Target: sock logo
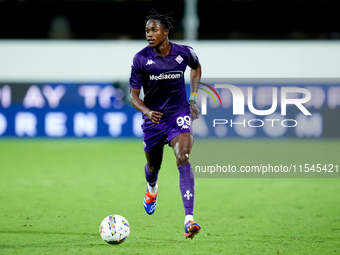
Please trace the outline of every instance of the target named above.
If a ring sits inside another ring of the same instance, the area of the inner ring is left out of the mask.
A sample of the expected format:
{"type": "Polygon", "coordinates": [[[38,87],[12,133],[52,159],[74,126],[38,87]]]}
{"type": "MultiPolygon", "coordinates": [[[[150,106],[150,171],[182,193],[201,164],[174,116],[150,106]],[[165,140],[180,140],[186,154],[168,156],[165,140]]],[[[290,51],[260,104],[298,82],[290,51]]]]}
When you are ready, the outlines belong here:
{"type": "Polygon", "coordinates": [[[187,198],[187,200],[190,200],[191,196],[192,198],[193,196],[192,192],[191,194],[189,190],[188,189],[184,195],[185,198],[187,198]]]}

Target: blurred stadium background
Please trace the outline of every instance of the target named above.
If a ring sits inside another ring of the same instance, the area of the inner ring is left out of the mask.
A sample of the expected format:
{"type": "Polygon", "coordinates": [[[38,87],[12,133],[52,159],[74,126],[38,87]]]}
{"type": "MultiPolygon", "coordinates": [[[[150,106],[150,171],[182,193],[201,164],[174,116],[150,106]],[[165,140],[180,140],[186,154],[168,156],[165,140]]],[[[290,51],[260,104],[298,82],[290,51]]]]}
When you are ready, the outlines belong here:
{"type": "Polygon", "coordinates": [[[194,26],[193,22],[198,22],[196,39],[204,40],[209,39],[217,40],[228,39],[281,39],[285,40],[294,39],[336,40],[340,39],[340,26],[337,20],[337,13],[338,1],[324,0],[193,0],[175,0],[168,2],[157,0],[86,0],[0,0],[1,19],[0,39],[116,39],[144,39],[143,28],[144,17],[152,7],[161,12],[172,12],[176,23],[176,31],[171,35],[172,39],[186,39],[188,29],[194,26]]]}
{"type": "MultiPolygon", "coordinates": [[[[175,31],[169,35],[171,40],[193,46],[201,61],[203,68],[203,78],[290,78],[287,84],[303,86],[314,86],[312,100],[309,107],[324,116],[323,120],[305,120],[305,127],[317,122],[313,131],[308,127],[297,136],[308,137],[340,137],[334,117],[339,114],[340,96],[339,84],[340,48],[340,24],[336,19],[337,1],[297,1],[291,0],[257,1],[177,0],[166,3],[162,1],[88,1],[66,0],[45,1],[33,0],[7,1],[1,0],[0,8],[0,136],[11,136],[28,137],[43,136],[62,137],[66,136],[89,137],[103,136],[120,137],[140,137],[140,116],[128,103],[128,79],[131,62],[134,54],[146,45],[144,38],[144,20],[150,9],[154,8],[160,12],[172,12],[176,25],[175,31]]],[[[254,81],[248,80],[247,85],[256,86],[257,94],[266,93],[254,81]]],[[[189,82],[187,71],[186,77],[189,82]]]]}

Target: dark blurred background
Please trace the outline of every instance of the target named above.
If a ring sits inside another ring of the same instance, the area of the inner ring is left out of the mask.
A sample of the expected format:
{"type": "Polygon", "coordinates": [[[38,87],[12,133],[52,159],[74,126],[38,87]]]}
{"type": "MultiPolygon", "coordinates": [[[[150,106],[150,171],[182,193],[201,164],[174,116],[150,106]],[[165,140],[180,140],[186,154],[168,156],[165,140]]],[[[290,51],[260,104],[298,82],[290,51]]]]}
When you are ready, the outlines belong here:
{"type": "MultiPolygon", "coordinates": [[[[151,7],[162,13],[172,12],[176,28],[170,37],[174,39],[185,39],[183,26],[185,0],[144,0],[140,1],[122,0],[94,0],[90,1],[76,0],[0,0],[0,39],[144,39],[144,21],[151,7]]],[[[273,0],[269,1],[253,0],[195,0],[195,12],[199,21],[196,39],[249,39],[253,40],[260,39],[276,39],[280,40],[297,39],[308,39],[319,40],[340,39],[340,32],[339,11],[340,1],[322,0],[273,0]]]]}

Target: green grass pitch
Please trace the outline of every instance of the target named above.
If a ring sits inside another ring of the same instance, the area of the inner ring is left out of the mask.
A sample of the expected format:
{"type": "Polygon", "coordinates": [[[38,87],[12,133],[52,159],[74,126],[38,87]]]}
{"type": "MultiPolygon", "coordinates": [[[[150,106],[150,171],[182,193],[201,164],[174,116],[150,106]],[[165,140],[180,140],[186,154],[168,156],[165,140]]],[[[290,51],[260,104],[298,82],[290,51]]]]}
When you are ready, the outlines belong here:
{"type": "MultiPolygon", "coordinates": [[[[163,164],[159,178],[159,192],[157,209],[154,215],[150,216],[145,213],[142,203],[145,184],[143,167],[145,162],[141,140],[104,140],[69,139],[56,140],[48,139],[6,140],[0,140],[0,254],[176,254],[340,254],[340,178],[196,178],[195,220],[202,226],[202,231],[192,240],[184,240],[183,229],[184,213],[178,183],[178,172],[171,148],[165,148],[163,164]],[[101,240],[98,232],[99,224],[103,218],[113,213],[121,215],[128,219],[131,227],[131,235],[122,245],[110,245],[101,240]]],[[[289,164],[292,159],[298,157],[301,162],[320,160],[340,164],[339,152],[340,140],[259,140],[225,140],[230,146],[230,150],[226,152],[226,161],[236,164],[251,164],[268,162],[268,154],[271,161],[289,164]]]]}

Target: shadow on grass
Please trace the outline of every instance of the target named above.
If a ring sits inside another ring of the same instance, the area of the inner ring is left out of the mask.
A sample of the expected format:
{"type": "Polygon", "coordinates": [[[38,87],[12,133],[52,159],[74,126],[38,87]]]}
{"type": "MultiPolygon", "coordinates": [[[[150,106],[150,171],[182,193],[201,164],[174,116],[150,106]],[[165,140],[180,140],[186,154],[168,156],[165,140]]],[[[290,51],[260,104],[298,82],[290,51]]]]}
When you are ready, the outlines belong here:
{"type": "Polygon", "coordinates": [[[63,232],[57,232],[39,231],[26,230],[24,231],[14,231],[11,230],[7,231],[0,231],[0,233],[5,234],[37,234],[54,235],[67,235],[76,236],[78,235],[83,236],[98,236],[98,234],[92,233],[81,233],[63,232]]]}
{"type": "Polygon", "coordinates": [[[0,231],[0,234],[5,235],[19,235],[19,238],[13,237],[13,244],[6,244],[0,243],[0,250],[5,249],[35,248],[54,247],[84,247],[94,247],[108,246],[105,242],[100,239],[99,234],[91,233],[58,232],[36,231],[26,230],[28,231],[0,231]],[[29,238],[26,238],[25,235],[33,235],[29,238]]]}

